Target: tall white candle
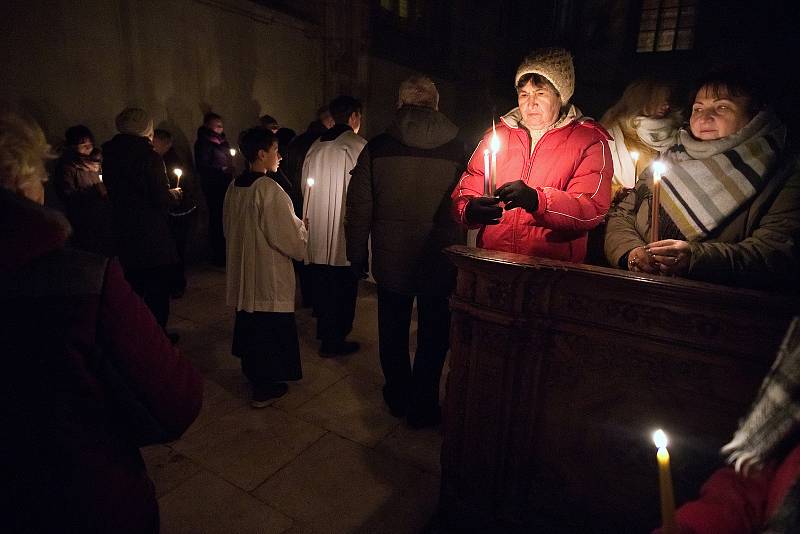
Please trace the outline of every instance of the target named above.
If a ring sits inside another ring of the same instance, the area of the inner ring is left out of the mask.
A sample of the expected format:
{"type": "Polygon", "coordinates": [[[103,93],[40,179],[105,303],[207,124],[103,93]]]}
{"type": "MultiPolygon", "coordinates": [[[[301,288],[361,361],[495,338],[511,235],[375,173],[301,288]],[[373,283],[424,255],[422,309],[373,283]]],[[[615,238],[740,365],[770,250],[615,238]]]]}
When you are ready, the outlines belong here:
{"type": "Polygon", "coordinates": [[[180,188],[180,181],[183,173],[182,169],[178,168],[173,169],[173,173],[177,178],[176,188],[180,188]]]}
{"type": "Polygon", "coordinates": [[[306,181],[307,186],[305,198],[304,197],[303,217],[306,218],[308,217],[308,209],[310,205],[311,193],[315,182],[314,178],[309,177],[306,181]]]}
{"type": "Polygon", "coordinates": [[[495,124],[493,119],[493,132],[490,144],[491,152],[491,170],[490,193],[493,197],[497,186],[497,152],[499,151],[500,145],[499,139],[496,134],[495,124]]]}
{"type": "Polygon", "coordinates": [[[489,149],[485,149],[483,154],[484,158],[484,196],[489,196],[490,178],[489,153],[489,149]]]}

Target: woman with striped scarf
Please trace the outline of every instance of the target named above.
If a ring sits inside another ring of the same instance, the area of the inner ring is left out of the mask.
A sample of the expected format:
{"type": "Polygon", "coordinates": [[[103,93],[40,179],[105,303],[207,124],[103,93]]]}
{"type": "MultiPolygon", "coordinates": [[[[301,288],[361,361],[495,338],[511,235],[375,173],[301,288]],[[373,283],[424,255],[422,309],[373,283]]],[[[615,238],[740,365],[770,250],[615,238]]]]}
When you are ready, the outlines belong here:
{"type": "Polygon", "coordinates": [[[798,274],[798,237],[800,233],[800,176],[796,158],[785,151],[786,129],[772,112],[764,106],[756,91],[742,76],[726,73],[708,75],[696,85],[688,130],[679,130],[677,143],[661,157],[667,169],[662,178],[657,238],[651,239],[652,171],[643,172],[636,186],[609,215],[604,251],[611,264],[631,271],[678,276],[741,287],[768,288],[793,288],[798,274]]]}

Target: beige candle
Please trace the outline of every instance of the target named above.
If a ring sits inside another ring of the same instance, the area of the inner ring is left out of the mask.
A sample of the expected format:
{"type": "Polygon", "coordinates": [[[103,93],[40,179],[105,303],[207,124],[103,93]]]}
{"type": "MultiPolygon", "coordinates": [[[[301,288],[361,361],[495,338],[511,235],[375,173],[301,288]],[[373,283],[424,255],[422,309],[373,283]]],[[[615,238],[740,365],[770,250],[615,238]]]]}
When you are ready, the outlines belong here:
{"type": "Polygon", "coordinates": [[[675,511],[674,496],[671,477],[670,466],[670,458],[667,449],[668,440],[666,435],[663,430],[659,429],[653,434],[653,440],[657,448],[657,457],[659,472],[659,478],[660,498],[662,522],[662,534],[677,534],[677,529],[675,519],[675,511]]]}
{"type": "Polygon", "coordinates": [[[488,149],[483,152],[484,158],[484,196],[490,196],[490,173],[489,155],[490,151],[488,149]]]}
{"type": "Polygon", "coordinates": [[[657,161],[652,164],[653,175],[652,188],[651,213],[651,223],[650,242],[654,242],[659,240],[659,218],[660,198],[661,180],[666,168],[663,162],[657,161]]]}

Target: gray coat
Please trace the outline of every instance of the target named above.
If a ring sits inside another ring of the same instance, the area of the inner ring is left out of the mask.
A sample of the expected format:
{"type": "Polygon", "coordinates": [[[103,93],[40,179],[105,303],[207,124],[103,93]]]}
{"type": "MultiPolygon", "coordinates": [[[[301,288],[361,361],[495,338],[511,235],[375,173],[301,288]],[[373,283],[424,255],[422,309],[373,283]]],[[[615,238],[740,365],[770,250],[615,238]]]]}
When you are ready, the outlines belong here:
{"type": "Polygon", "coordinates": [[[348,260],[353,263],[368,261],[368,238],[372,237],[372,272],[378,284],[388,290],[405,294],[446,295],[453,289],[454,269],[440,251],[447,246],[466,242],[464,230],[450,218],[450,194],[463,170],[464,154],[463,145],[456,137],[459,129],[442,114],[426,107],[403,106],[386,132],[372,139],[363,150],[353,171],[348,190],[345,224],[348,260]]]}

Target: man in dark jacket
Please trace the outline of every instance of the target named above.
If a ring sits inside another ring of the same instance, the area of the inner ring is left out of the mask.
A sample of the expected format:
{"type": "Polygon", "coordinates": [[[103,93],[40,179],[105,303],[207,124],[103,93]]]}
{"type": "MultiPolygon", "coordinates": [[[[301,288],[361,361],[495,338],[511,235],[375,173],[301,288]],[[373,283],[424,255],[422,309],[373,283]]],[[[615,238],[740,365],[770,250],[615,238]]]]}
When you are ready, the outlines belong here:
{"type": "Polygon", "coordinates": [[[212,264],[219,266],[225,266],[225,241],[222,228],[222,211],[225,194],[235,172],[233,157],[230,151],[230,146],[225,136],[222,118],[219,114],[209,112],[205,114],[203,125],[197,130],[197,139],[194,146],[195,162],[195,167],[200,178],[208,209],[208,229],[212,264]]]}
{"type": "Polygon", "coordinates": [[[463,144],[456,138],[458,130],[438,109],[439,94],[430,78],[414,76],[400,85],[397,116],[386,132],[371,140],[364,149],[353,172],[348,192],[345,224],[348,259],[356,271],[366,271],[368,258],[368,237],[372,236],[372,268],[378,289],[380,359],[385,379],[384,398],[393,415],[400,417],[407,414],[409,425],[419,427],[437,424],[440,419],[438,396],[441,371],[449,345],[449,315],[448,298],[454,284],[454,270],[441,252],[444,247],[464,242],[464,232],[449,218],[450,194],[463,168],[463,144]],[[413,369],[409,360],[409,328],[412,309],[416,297],[418,314],[418,344],[413,369]]]}
{"type": "Polygon", "coordinates": [[[168,210],[172,198],[179,197],[181,192],[170,188],[163,160],[152,148],[153,121],[143,109],[127,108],[117,116],[116,123],[119,134],[103,145],[104,159],[104,181],[112,204],[119,257],[127,279],[133,288],[144,300],[161,326],[165,328],[169,314],[170,280],[173,267],[178,261],[176,246],[169,227],[168,210]]]}

